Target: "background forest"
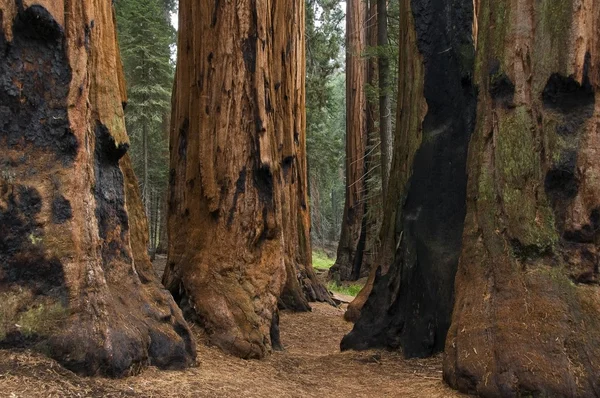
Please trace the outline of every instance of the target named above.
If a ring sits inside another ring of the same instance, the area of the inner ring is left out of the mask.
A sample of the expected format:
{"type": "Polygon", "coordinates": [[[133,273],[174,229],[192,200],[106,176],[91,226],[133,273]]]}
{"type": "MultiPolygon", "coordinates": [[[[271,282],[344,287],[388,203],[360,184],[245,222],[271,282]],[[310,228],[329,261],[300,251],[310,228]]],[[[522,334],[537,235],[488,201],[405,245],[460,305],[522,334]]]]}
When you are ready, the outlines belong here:
{"type": "Polygon", "coordinates": [[[0,342],[0,391],[16,396],[251,396],[366,396],[599,397],[600,388],[600,117],[600,0],[574,2],[491,0],[279,0],[259,1],[165,0],[0,1],[0,342]]]}

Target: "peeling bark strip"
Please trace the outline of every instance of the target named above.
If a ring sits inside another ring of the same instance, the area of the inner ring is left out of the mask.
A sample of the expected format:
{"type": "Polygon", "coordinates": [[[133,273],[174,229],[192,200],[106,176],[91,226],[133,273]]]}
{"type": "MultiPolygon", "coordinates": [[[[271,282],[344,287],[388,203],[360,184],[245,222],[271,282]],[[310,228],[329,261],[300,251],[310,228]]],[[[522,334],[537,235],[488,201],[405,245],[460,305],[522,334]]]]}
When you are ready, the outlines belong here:
{"type": "Polygon", "coordinates": [[[29,2],[2,0],[0,6],[0,226],[0,347],[27,346],[48,354],[73,371],[90,375],[124,376],[132,374],[149,364],[167,368],[181,368],[194,363],[195,350],[191,335],[179,309],[154,276],[146,252],[147,230],[135,179],[126,152],[128,146],[122,111],[122,75],[113,73],[120,68],[110,1],[39,1],[28,7],[29,2]]]}
{"type": "Polygon", "coordinates": [[[458,262],[465,211],[467,146],[474,126],[476,100],[475,89],[471,81],[474,49],[472,41],[472,0],[436,1],[406,0],[401,3],[401,13],[406,19],[402,26],[401,68],[408,73],[400,76],[399,133],[395,140],[395,157],[390,185],[386,218],[393,213],[389,206],[395,206],[394,226],[384,223],[384,253],[395,252],[395,257],[388,270],[381,268],[375,280],[371,293],[352,332],[345,337],[341,344],[342,349],[366,349],[374,347],[402,348],[406,357],[424,357],[442,351],[450,322],[453,300],[453,284],[458,262]]]}
{"type": "Polygon", "coordinates": [[[163,280],[190,317],[207,330],[213,342],[228,352],[246,358],[261,358],[278,345],[277,304],[299,310],[309,310],[308,300],[330,300],[325,288],[317,282],[310,262],[309,215],[307,207],[304,96],[304,3],[298,0],[230,2],[209,0],[181,0],[180,5],[180,28],[178,62],[171,133],[171,146],[180,150],[171,152],[171,165],[168,263],[163,280]]]}
{"type": "Polygon", "coordinates": [[[451,328],[447,338],[444,378],[454,388],[487,396],[595,397],[600,396],[600,277],[598,268],[600,233],[599,130],[598,72],[600,65],[600,2],[593,0],[574,1],[528,0],[477,0],[479,35],[475,79],[480,90],[476,128],[470,147],[468,195],[463,247],[456,282],[456,300],[451,328]]]}

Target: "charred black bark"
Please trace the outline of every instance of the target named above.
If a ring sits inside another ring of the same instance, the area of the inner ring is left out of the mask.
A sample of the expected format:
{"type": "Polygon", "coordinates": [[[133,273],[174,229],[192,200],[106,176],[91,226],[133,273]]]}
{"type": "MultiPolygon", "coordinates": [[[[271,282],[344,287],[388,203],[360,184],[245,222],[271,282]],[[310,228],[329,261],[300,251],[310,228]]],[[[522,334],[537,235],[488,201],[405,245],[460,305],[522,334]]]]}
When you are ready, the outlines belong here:
{"type": "Polygon", "coordinates": [[[0,209],[0,263],[0,283],[5,290],[9,290],[15,287],[25,287],[39,295],[49,296],[66,304],[68,294],[65,284],[65,279],[61,261],[54,257],[49,258],[41,246],[35,243],[43,237],[43,231],[36,217],[42,209],[42,199],[38,192],[33,188],[21,185],[8,186],[0,184],[0,195],[8,197],[6,209],[0,209]]]}
{"type": "Polygon", "coordinates": [[[72,163],[79,147],[77,140],[70,128],[67,116],[67,99],[71,77],[71,71],[66,58],[64,35],[62,29],[45,9],[39,6],[31,6],[24,11],[20,10],[15,18],[13,26],[13,39],[11,43],[7,42],[4,32],[0,31],[0,98],[0,139],[10,148],[17,148],[23,145],[31,144],[38,148],[50,150],[56,154],[57,159],[66,164],[72,163]],[[35,68],[29,65],[35,61],[35,68]]]}
{"type": "MultiPolygon", "coordinates": [[[[65,30],[43,6],[33,5],[26,8],[22,1],[4,2],[0,9],[0,347],[26,347],[42,352],[78,374],[120,376],[135,374],[148,364],[168,368],[182,368],[195,363],[195,350],[191,332],[172,299],[148,271],[151,267],[145,252],[132,248],[144,246],[145,219],[127,216],[129,211],[138,214],[143,212],[127,187],[138,188],[132,171],[129,179],[124,177],[121,159],[126,152],[128,145],[116,145],[112,132],[100,122],[89,118],[75,119],[70,112],[75,106],[69,97],[73,88],[79,88],[82,114],[100,118],[95,96],[86,91],[91,76],[102,73],[93,63],[77,62],[83,72],[79,77],[71,71],[71,46],[83,45],[83,15],[69,15],[67,24],[70,35],[65,35],[65,30]],[[86,84],[73,81],[87,74],[86,84]],[[12,35],[2,30],[3,26],[11,26],[12,35]],[[12,21],[3,20],[9,15],[16,15],[12,21]],[[136,228],[138,234],[131,235],[131,228],[136,228]],[[95,148],[94,154],[87,153],[90,147],[95,148]],[[87,140],[82,146],[77,137],[87,140]]],[[[104,47],[86,37],[90,58],[106,56],[104,47]]],[[[107,117],[121,118],[119,100],[112,103],[107,117]]],[[[107,9],[90,7],[99,12],[107,9]]],[[[115,28],[109,25],[97,29],[115,28]]]]}
{"type": "Polygon", "coordinates": [[[273,316],[270,331],[271,347],[272,345],[273,350],[278,351],[283,351],[284,349],[280,339],[279,317],[279,313],[280,312],[276,311],[273,316]]]}
{"type": "Polygon", "coordinates": [[[414,19],[418,45],[425,67],[424,94],[428,107],[428,112],[423,122],[423,139],[412,166],[413,173],[399,207],[396,231],[402,231],[402,239],[395,256],[395,261],[386,275],[378,274],[371,294],[352,332],[343,338],[341,349],[366,349],[374,347],[403,348],[406,357],[425,357],[443,350],[446,336],[450,324],[453,305],[454,281],[459,259],[466,206],[466,163],[469,140],[474,128],[476,112],[476,90],[472,82],[474,50],[472,39],[473,4],[471,0],[456,0],[449,2],[438,0],[411,0],[411,8],[414,19]]]}

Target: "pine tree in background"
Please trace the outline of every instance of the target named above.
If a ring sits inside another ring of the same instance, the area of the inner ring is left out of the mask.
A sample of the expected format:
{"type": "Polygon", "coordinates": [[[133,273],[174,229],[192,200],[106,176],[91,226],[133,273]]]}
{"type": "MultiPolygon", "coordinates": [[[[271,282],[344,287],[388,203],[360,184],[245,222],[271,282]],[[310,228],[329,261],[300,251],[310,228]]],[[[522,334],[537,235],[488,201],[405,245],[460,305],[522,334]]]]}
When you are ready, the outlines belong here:
{"type": "Polygon", "coordinates": [[[144,205],[150,226],[150,251],[154,250],[158,244],[161,226],[161,216],[168,178],[168,139],[166,129],[171,104],[170,100],[173,81],[174,69],[172,58],[172,49],[175,42],[175,31],[170,22],[170,15],[176,8],[175,0],[119,0],[116,4],[119,37],[128,93],[128,104],[126,110],[126,122],[131,141],[131,153],[134,169],[140,179],[144,205]]]}
{"type": "Polygon", "coordinates": [[[343,72],[343,60],[344,32],[343,28],[344,12],[338,0],[307,0],[305,4],[306,10],[306,75],[307,145],[309,171],[313,246],[319,248],[338,240],[344,201],[344,164],[345,148],[344,144],[345,124],[345,76],[343,72]]]}

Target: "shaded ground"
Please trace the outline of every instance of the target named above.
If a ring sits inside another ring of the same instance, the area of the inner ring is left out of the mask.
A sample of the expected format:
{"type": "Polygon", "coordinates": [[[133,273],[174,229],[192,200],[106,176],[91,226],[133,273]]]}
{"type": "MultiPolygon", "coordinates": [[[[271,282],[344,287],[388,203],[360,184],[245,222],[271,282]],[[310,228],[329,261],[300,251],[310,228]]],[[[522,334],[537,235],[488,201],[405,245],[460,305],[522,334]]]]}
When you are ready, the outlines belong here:
{"type": "MultiPolygon", "coordinates": [[[[0,351],[0,397],[192,397],[307,397],[312,396],[337,397],[460,397],[441,382],[441,358],[404,361],[397,353],[379,352],[374,351],[363,353],[339,353],[338,344],[342,336],[351,326],[342,320],[342,310],[318,303],[311,314],[282,314],[281,320],[282,340],[286,343],[286,352],[275,353],[268,359],[261,361],[245,361],[225,355],[215,348],[207,347],[200,343],[198,349],[200,366],[184,372],[166,372],[151,368],[138,376],[122,380],[80,378],[63,369],[54,362],[29,352],[11,351],[0,351]]],[[[199,340],[204,341],[203,336],[199,335],[199,340]]]]}
{"type": "Polygon", "coordinates": [[[216,348],[206,346],[204,337],[196,327],[194,331],[198,341],[199,366],[183,372],[166,372],[151,368],[138,376],[121,380],[81,378],[62,368],[53,361],[27,351],[0,351],[0,397],[237,397],[429,397],[460,397],[461,395],[446,387],[441,380],[441,357],[424,360],[405,360],[397,353],[373,351],[360,353],[353,352],[339,353],[340,338],[352,328],[342,318],[343,310],[323,304],[313,305],[313,312],[304,314],[281,313],[281,332],[286,351],[275,353],[263,361],[246,361],[226,355],[216,348]]]}

